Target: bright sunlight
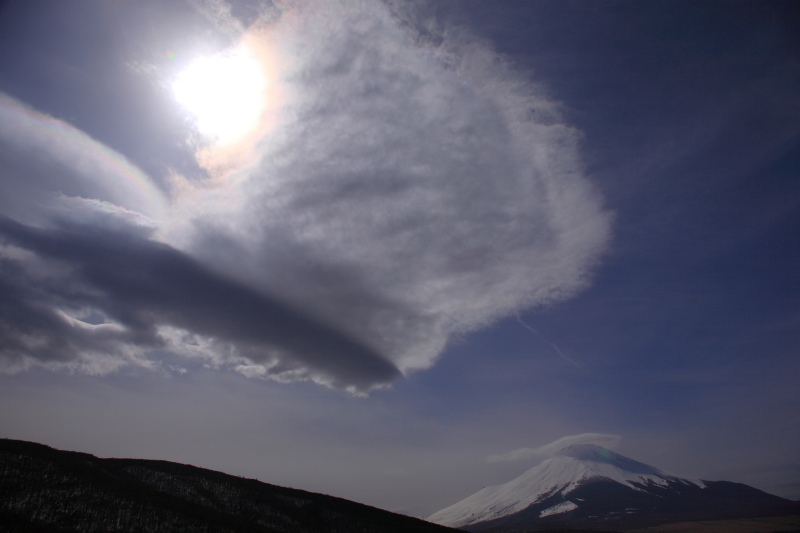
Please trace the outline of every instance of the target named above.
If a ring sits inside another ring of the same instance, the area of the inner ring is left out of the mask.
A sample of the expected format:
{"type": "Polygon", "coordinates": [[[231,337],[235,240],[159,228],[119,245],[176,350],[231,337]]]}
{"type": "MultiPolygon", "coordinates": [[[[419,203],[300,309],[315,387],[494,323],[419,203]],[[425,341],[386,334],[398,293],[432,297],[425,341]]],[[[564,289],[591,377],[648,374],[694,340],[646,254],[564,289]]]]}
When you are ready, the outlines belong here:
{"type": "Polygon", "coordinates": [[[264,95],[267,82],[262,67],[250,49],[243,45],[213,56],[203,57],[195,61],[180,74],[172,85],[176,99],[194,115],[199,131],[221,144],[229,144],[235,142],[256,128],[264,106],[264,95]]]}

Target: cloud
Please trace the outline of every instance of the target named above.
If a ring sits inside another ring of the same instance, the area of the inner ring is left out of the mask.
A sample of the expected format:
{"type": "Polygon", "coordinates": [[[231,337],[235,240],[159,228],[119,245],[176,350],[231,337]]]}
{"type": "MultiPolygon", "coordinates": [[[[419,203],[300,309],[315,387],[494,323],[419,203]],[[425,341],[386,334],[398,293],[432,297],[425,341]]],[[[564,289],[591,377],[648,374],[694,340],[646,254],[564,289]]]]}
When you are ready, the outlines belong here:
{"type": "Polygon", "coordinates": [[[526,460],[532,460],[541,461],[550,457],[559,451],[569,446],[583,444],[593,444],[612,449],[617,447],[621,440],[620,436],[615,435],[592,433],[585,433],[583,434],[562,437],[551,443],[537,448],[523,448],[502,454],[488,456],[487,461],[491,463],[526,460]]]}
{"type": "Polygon", "coordinates": [[[398,370],[369,349],[278,301],[216,274],[177,250],[130,233],[97,228],[71,227],[62,223],[60,229],[38,229],[0,217],[0,239],[5,248],[13,247],[36,255],[3,253],[4,276],[0,290],[4,296],[1,313],[3,332],[0,353],[20,361],[31,358],[54,363],[92,360],[102,353],[131,359],[146,356],[145,349],[182,349],[181,344],[191,343],[192,334],[214,339],[214,353],[218,363],[235,363],[239,354],[266,367],[279,366],[273,373],[315,373],[318,379],[337,386],[359,389],[395,378],[398,370]],[[294,364],[275,364],[275,351],[291,351],[294,364]],[[77,318],[88,309],[103,323],[94,325],[77,318]],[[36,269],[42,259],[50,268],[36,269]]]}
{"type": "Polygon", "coordinates": [[[39,112],[7,95],[0,93],[0,166],[3,170],[3,177],[0,181],[0,213],[28,222],[41,223],[59,195],[84,196],[105,200],[157,219],[163,216],[167,206],[166,198],[146,174],[121,155],[67,123],[39,112]]]}
{"type": "Polygon", "coordinates": [[[189,2],[195,9],[199,13],[205,17],[215,25],[220,30],[225,34],[235,38],[243,32],[244,28],[240,20],[235,17],[232,12],[232,6],[223,0],[190,0],[189,2]]]}
{"type": "MultiPolygon", "coordinates": [[[[583,174],[578,149],[580,133],[562,122],[555,104],[487,45],[450,28],[434,36],[379,2],[357,0],[336,2],[289,2],[242,35],[270,65],[269,109],[258,135],[248,137],[246,149],[225,149],[225,169],[204,180],[188,178],[175,187],[171,205],[140,171],[78,130],[5,98],[0,107],[23,131],[23,152],[10,127],[0,126],[0,154],[18,171],[0,196],[0,282],[3,337],[0,355],[6,370],[39,365],[102,373],[128,365],[157,368],[163,353],[177,354],[254,377],[315,382],[359,392],[383,386],[400,376],[432,365],[454,335],[472,331],[526,308],[546,306],[584,289],[610,238],[611,217],[594,187],[583,174]],[[58,165],[41,166],[41,153],[58,165]]],[[[226,31],[237,29],[223,1],[198,3],[226,31]]],[[[217,154],[212,145],[197,155],[211,161],[217,154]]]]}
{"type": "Polygon", "coordinates": [[[384,355],[404,373],[430,367],[454,334],[472,331],[528,307],[545,305],[569,297],[588,285],[591,270],[607,245],[611,218],[595,189],[582,173],[578,150],[579,132],[561,122],[556,106],[487,46],[453,31],[435,39],[424,39],[379,2],[347,2],[295,2],[261,32],[282,64],[273,82],[284,97],[271,128],[256,146],[256,157],[212,187],[178,199],[179,218],[162,238],[233,276],[297,304],[384,355]]]}

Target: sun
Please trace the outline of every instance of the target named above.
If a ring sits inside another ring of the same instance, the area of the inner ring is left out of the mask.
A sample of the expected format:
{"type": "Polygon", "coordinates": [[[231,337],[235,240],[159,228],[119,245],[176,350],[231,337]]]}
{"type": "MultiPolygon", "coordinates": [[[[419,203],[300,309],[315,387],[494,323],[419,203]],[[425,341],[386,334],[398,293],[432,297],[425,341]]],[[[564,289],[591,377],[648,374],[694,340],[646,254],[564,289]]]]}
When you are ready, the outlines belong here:
{"type": "Polygon", "coordinates": [[[197,59],[178,75],[172,85],[175,98],[194,116],[198,130],[219,144],[231,144],[256,129],[264,109],[264,101],[267,82],[263,68],[256,56],[248,46],[240,45],[222,53],[197,59]]]}

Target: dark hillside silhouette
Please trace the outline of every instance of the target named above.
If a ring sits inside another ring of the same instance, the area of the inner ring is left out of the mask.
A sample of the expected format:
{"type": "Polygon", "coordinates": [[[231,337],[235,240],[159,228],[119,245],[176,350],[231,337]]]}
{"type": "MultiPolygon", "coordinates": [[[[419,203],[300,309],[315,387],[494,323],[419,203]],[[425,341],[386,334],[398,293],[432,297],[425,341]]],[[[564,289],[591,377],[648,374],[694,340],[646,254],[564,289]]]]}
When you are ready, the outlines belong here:
{"type": "Polygon", "coordinates": [[[443,533],[456,530],[338,498],[269,484],[192,466],[163,461],[131,459],[101,459],[89,454],[57,450],[37,443],[0,439],[0,530],[7,532],[108,532],[113,531],[162,532],[345,533],[443,533]]]}

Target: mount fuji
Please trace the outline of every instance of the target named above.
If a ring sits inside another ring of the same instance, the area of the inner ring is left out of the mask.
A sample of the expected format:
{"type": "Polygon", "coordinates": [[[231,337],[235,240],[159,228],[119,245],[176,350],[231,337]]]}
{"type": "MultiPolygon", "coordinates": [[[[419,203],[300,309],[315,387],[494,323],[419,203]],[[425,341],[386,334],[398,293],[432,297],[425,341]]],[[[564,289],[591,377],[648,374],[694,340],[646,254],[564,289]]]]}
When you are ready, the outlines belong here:
{"type": "Polygon", "coordinates": [[[683,521],[729,519],[800,514],[800,503],[775,496],[746,485],[723,481],[709,481],[679,477],[591,444],[568,446],[540,464],[505,484],[487,487],[459,502],[426,518],[431,522],[472,531],[536,528],[630,529],[683,521]]]}

